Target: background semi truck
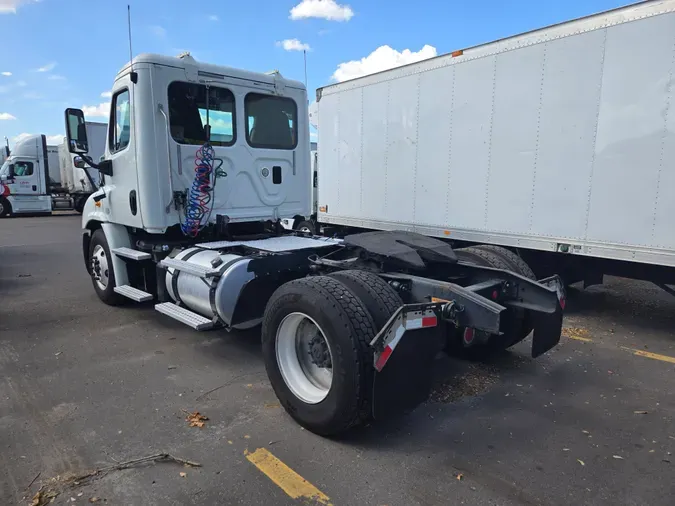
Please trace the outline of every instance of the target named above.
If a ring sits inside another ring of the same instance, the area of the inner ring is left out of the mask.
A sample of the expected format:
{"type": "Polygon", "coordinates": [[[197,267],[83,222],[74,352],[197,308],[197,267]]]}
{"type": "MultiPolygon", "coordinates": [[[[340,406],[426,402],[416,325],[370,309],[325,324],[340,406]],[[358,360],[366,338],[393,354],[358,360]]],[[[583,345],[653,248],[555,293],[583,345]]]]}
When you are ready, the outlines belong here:
{"type": "MultiPolygon", "coordinates": [[[[279,225],[282,219],[311,214],[312,194],[307,92],[303,84],[275,74],[262,74],[199,62],[187,54],[177,58],[145,54],[137,56],[117,74],[112,89],[110,128],[103,161],[87,158],[87,163],[100,171],[103,185],[87,199],[83,213],[83,257],[95,292],[106,305],[153,302],[155,310],[196,330],[249,328],[262,323],[263,358],[270,382],[282,405],[297,422],[319,434],[336,434],[374,418],[384,418],[393,411],[410,409],[426,399],[431,387],[431,362],[443,347],[453,346],[482,353],[510,347],[533,333],[532,354],[534,358],[553,348],[560,340],[564,291],[557,276],[535,282],[530,271],[507,251],[474,251],[486,259],[487,267],[460,261],[450,246],[439,240],[404,232],[374,232],[335,239],[288,232],[279,225]]],[[[69,150],[84,157],[89,149],[83,111],[69,108],[65,115],[69,150]]]]}
{"type": "MultiPolygon", "coordinates": [[[[81,213],[87,198],[99,185],[98,172],[94,170],[86,170],[75,166],[75,156],[69,153],[65,142],[58,146],[48,146],[44,135],[30,135],[16,144],[0,170],[0,183],[2,187],[0,194],[0,217],[21,214],[49,213],[53,210],[65,210],[74,209],[81,213]]],[[[86,128],[91,140],[90,155],[98,160],[103,154],[106,135],[106,125],[101,123],[87,123],[86,128]]]]}
{"type": "Polygon", "coordinates": [[[589,284],[602,282],[603,273],[652,280],[663,286],[675,280],[675,0],[643,2],[319,89],[317,93],[319,134],[317,219],[329,235],[348,229],[406,230],[451,241],[456,246],[476,244],[498,245],[518,252],[540,278],[556,271],[569,283],[582,280],[589,284]]]}

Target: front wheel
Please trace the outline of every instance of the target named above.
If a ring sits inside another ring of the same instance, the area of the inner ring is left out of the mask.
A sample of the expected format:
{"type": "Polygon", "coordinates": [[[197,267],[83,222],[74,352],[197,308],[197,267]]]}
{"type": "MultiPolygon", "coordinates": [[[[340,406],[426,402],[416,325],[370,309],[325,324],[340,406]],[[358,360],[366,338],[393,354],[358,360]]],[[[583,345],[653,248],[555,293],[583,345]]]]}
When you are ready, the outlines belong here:
{"type": "Polygon", "coordinates": [[[366,421],[372,416],[373,356],[369,343],[375,335],[375,327],[372,318],[363,304],[346,286],[336,279],[320,276],[292,281],[283,285],[274,292],[266,308],[262,328],[262,344],[265,367],[272,386],[283,407],[300,425],[319,435],[335,435],[366,421]]]}
{"type": "Polygon", "coordinates": [[[90,244],[89,253],[90,270],[93,286],[99,298],[106,304],[114,306],[124,304],[125,298],[114,292],[115,282],[115,274],[112,259],[105,234],[101,228],[93,232],[90,244]]]}
{"type": "Polygon", "coordinates": [[[11,205],[8,200],[4,197],[0,197],[0,218],[2,218],[10,216],[11,214],[12,208],[11,210],[11,205]]]}

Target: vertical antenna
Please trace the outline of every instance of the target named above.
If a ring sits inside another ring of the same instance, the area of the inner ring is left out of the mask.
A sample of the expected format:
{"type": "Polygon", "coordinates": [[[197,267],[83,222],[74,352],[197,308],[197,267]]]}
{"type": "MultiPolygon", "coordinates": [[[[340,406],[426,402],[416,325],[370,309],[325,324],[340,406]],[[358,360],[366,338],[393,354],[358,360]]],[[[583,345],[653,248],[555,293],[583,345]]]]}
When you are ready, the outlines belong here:
{"type": "Polygon", "coordinates": [[[303,50],[304,64],[305,85],[306,89],[307,87],[307,65],[306,50],[303,50]]]}
{"type": "Polygon", "coordinates": [[[130,11],[130,6],[128,3],[128,33],[129,43],[130,63],[130,65],[133,59],[132,44],[131,20],[130,11]]]}

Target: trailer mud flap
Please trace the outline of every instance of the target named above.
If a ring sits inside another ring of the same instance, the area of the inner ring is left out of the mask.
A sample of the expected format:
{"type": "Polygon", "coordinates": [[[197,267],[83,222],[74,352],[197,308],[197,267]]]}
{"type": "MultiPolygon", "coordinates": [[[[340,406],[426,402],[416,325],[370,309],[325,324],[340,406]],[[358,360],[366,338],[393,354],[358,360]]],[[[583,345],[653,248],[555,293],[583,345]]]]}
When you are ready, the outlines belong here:
{"type": "Polygon", "coordinates": [[[532,348],[532,357],[535,358],[545,353],[554,347],[559,343],[561,336],[563,320],[563,311],[566,304],[566,293],[561,279],[557,275],[539,281],[539,283],[554,290],[557,297],[557,301],[555,311],[551,313],[541,312],[533,312],[532,315],[534,330],[532,348]]]}
{"type": "Polygon", "coordinates": [[[442,349],[444,338],[439,324],[442,304],[436,303],[403,305],[391,318],[370,344],[375,348],[373,365],[376,371],[373,386],[373,417],[377,419],[412,409],[428,398],[432,382],[432,363],[437,353],[442,349]]]}

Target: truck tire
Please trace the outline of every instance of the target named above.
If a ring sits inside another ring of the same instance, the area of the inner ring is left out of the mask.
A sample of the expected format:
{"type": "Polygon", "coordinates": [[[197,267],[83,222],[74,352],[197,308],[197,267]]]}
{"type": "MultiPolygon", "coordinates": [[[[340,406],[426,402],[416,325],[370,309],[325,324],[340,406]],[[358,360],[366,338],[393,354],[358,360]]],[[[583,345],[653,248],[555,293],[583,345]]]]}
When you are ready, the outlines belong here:
{"type": "MultiPolygon", "coordinates": [[[[523,309],[510,309],[504,316],[507,320],[504,330],[504,334],[500,336],[496,335],[491,336],[486,343],[474,345],[465,351],[473,358],[483,358],[492,354],[496,351],[507,349],[526,338],[532,330],[530,320],[523,309]]],[[[504,248],[486,248],[487,244],[454,250],[459,259],[471,262],[482,266],[515,272],[528,277],[518,269],[518,265],[508,253],[504,253],[504,248]]],[[[448,348],[452,350],[457,348],[457,343],[449,343],[448,348]]]]}
{"type": "Polygon", "coordinates": [[[372,393],[374,377],[373,352],[369,345],[376,333],[373,320],[363,303],[339,280],[325,276],[318,276],[291,281],[278,288],[271,297],[265,310],[262,327],[262,349],[266,370],[273,389],[283,407],[300,425],[317,434],[325,436],[335,435],[372,418],[372,393]],[[306,347],[307,353],[297,353],[306,347]]]}
{"type": "Polygon", "coordinates": [[[359,298],[372,317],[376,327],[376,332],[380,331],[394,313],[397,310],[404,304],[401,298],[391,285],[375,274],[366,271],[350,270],[345,271],[340,271],[330,274],[329,276],[340,281],[355,295],[359,298]]]}
{"type": "Polygon", "coordinates": [[[90,272],[94,289],[101,300],[107,305],[116,306],[124,304],[128,299],[114,292],[115,282],[114,268],[111,259],[111,254],[103,229],[98,229],[93,232],[90,243],[89,250],[89,256],[90,272]]]}
{"type": "Polygon", "coordinates": [[[82,214],[84,209],[84,206],[86,202],[86,198],[84,197],[77,197],[74,202],[74,208],[77,213],[82,214]]]}
{"type": "Polygon", "coordinates": [[[511,270],[529,279],[533,280],[537,279],[533,271],[527,263],[516,253],[506,248],[499,246],[482,244],[473,247],[492,252],[500,256],[508,263],[512,266],[511,270]]]}
{"type": "Polygon", "coordinates": [[[316,235],[316,227],[313,221],[309,220],[301,220],[294,226],[294,230],[302,232],[309,233],[312,235],[316,235]]]}
{"type": "MultiPolygon", "coordinates": [[[[500,256],[512,266],[511,270],[529,279],[536,281],[536,276],[528,264],[516,253],[506,248],[493,245],[478,245],[477,248],[492,252],[500,256]]],[[[521,330],[514,336],[514,340],[509,346],[513,346],[527,337],[533,331],[533,323],[530,311],[524,310],[524,319],[522,323],[521,330]]]]}
{"type": "Polygon", "coordinates": [[[8,217],[11,215],[12,211],[11,205],[9,201],[4,197],[0,197],[0,218],[3,218],[8,217]]]}

